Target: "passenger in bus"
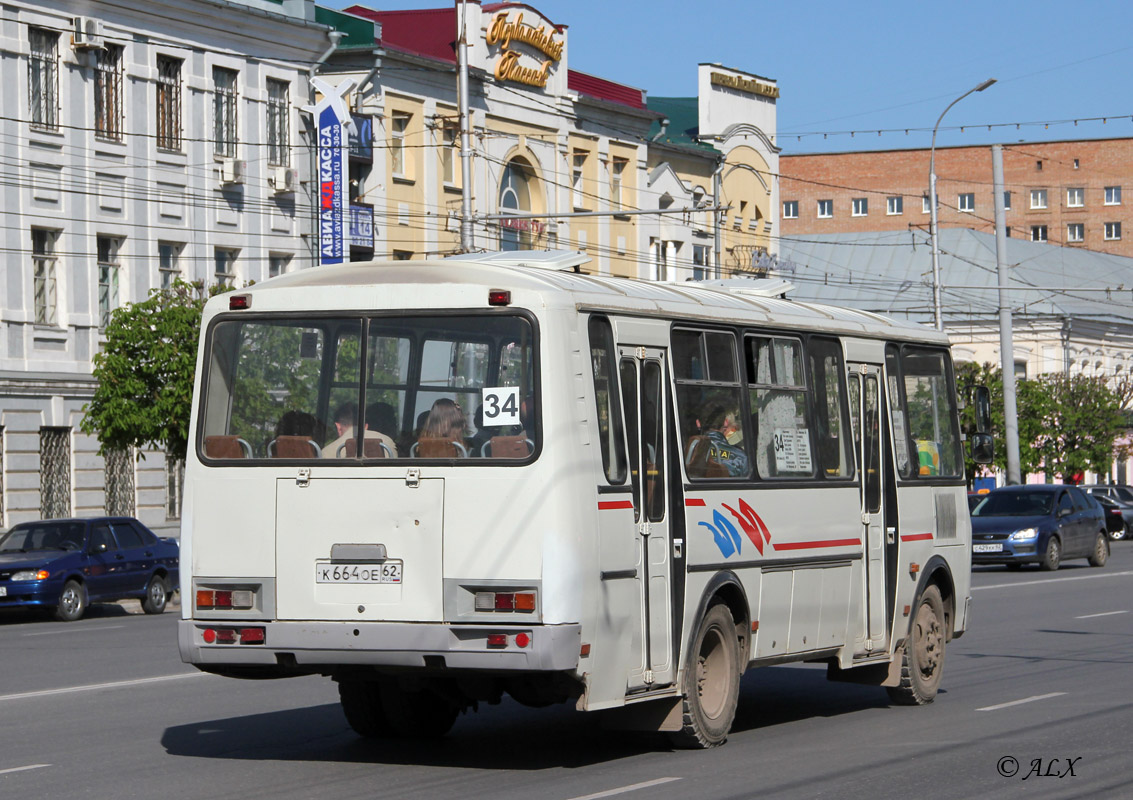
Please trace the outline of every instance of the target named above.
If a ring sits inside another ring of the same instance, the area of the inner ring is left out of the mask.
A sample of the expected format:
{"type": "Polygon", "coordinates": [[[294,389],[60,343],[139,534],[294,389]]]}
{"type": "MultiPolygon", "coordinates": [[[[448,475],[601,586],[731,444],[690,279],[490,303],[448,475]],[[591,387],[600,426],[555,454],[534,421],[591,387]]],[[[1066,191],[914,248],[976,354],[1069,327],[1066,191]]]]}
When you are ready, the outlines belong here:
{"type": "Polygon", "coordinates": [[[320,453],[317,442],[324,439],[314,414],[293,409],[284,413],[277,424],[274,438],[268,447],[269,456],[279,458],[304,458],[317,457],[320,453]]]}
{"type": "Polygon", "coordinates": [[[467,427],[467,421],[459,404],[449,398],[440,398],[433,403],[418,440],[417,454],[423,457],[462,457],[468,454],[465,438],[467,427]]]}
{"type": "MultiPolygon", "coordinates": [[[[742,443],[743,437],[742,431],[736,423],[738,415],[736,411],[719,405],[711,405],[705,411],[701,419],[703,435],[703,446],[708,446],[707,459],[708,465],[719,464],[730,477],[746,477],[749,473],[748,459],[742,443]]],[[[694,457],[694,452],[690,449],[689,458],[694,457]]],[[[709,471],[704,477],[714,477],[709,471]]]]}
{"type": "MultiPolygon", "coordinates": [[[[323,447],[322,458],[353,458],[356,454],[353,447],[348,444],[355,441],[354,425],[358,414],[358,405],[353,401],[348,401],[340,405],[335,415],[334,424],[338,437],[323,447]]],[[[381,457],[387,455],[379,444],[372,451],[370,447],[365,447],[365,456],[370,457],[381,457]]],[[[377,431],[368,430],[370,425],[366,424],[364,434],[365,439],[381,442],[383,438],[377,431]]],[[[396,448],[390,448],[390,454],[396,454],[396,448]]]]}
{"type": "Polygon", "coordinates": [[[392,405],[383,401],[377,401],[367,406],[365,414],[366,432],[365,437],[370,438],[372,434],[384,444],[387,457],[395,457],[399,456],[399,450],[393,437],[398,433],[398,426],[396,413],[392,405]]]}

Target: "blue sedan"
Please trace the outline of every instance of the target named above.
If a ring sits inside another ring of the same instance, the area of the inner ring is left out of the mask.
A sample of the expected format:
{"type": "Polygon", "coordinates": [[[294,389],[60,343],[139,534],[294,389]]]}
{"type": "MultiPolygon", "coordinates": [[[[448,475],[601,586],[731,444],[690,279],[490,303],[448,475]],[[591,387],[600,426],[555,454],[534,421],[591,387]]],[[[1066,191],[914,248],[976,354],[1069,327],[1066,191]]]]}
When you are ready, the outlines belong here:
{"type": "Polygon", "coordinates": [[[1002,487],[991,491],[971,512],[973,564],[1002,564],[1016,568],[1025,563],[1038,563],[1044,570],[1056,570],[1065,558],[1086,557],[1091,566],[1102,567],[1109,557],[1109,543],[1103,511],[1097,503],[1078,488],[1064,485],[1027,485],[1002,487]]]}
{"type": "Polygon", "coordinates": [[[73,621],[81,618],[91,602],[108,601],[130,598],[140,599],[145,613],[158,614],[165,610],[169,594],[178,583],[179,545],[175,539],[160,538],[137,520],[127,517],[101,517],[89,519],[67,519],[45,520],[18,524],[0,538],[0,608],[17,607],[52,608],[60,621],[73,621]]]}

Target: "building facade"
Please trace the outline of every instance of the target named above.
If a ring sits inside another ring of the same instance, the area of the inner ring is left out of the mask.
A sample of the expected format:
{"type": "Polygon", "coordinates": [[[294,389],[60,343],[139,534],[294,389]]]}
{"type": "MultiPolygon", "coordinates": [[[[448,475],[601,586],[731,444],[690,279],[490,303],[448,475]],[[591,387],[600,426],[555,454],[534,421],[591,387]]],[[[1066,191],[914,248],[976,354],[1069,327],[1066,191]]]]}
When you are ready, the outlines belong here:
{"type": "MultiPolygon", "coordinates": [[[[1133,137],[1110,139],[1003,144],[1006,221],[1010,237],[1133,257],[1130,206],[1123,198],[1123,188],[1133,188],[1133,137]]],[[[784,236],[918,229],[928,230],[930,213],[928,198],[930,150],[913,149],[781,156],[781,228],[784,236]]],[[[939,147],[935,151],[939,225],[994,232],[994,207],[991,147],[987,146],[939,147]]]]}

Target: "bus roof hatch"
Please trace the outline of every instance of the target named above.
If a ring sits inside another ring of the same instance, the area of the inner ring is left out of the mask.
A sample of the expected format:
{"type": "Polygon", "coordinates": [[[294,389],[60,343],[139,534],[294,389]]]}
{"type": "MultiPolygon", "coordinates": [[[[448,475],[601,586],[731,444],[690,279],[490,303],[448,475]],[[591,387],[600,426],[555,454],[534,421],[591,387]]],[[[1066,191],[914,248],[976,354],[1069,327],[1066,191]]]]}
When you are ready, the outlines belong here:
{"type": "Polygon", "coordinates": [[[592,259],[583,253],[563,250],[548,250],[546,251],[493,251],[478,253],[461,254],[447,257],[446,261],[452,260],[485,263],[502,266],[535,268],[558,271],[579,272],[579,267],[592,259]]]}

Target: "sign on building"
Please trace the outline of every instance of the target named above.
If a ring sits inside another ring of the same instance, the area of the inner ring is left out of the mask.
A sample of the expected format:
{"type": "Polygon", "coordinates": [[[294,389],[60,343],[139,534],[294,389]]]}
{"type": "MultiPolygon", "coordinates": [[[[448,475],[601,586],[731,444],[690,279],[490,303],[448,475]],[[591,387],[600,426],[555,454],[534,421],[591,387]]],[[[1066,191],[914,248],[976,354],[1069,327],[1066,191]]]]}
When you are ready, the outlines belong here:
{"type": "Polygon", "coordinates": [[[318,210],[319,265],[338,264],[348,260],[347,239],[348,217],[348,179],[349,135],[353,123],[346,97],[355,84],[354,80],[349,78],[334,86],[319,78],[312,78],[312,84],[321,97],[315,105],[304,108],[313,115],[316,133],[317,155],[317,173],[315,177],[318,193],[315,199],[318,210]]]}

